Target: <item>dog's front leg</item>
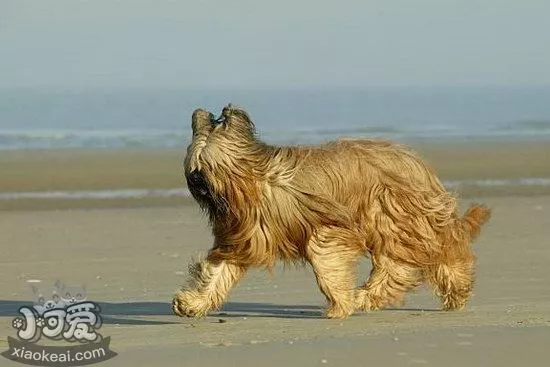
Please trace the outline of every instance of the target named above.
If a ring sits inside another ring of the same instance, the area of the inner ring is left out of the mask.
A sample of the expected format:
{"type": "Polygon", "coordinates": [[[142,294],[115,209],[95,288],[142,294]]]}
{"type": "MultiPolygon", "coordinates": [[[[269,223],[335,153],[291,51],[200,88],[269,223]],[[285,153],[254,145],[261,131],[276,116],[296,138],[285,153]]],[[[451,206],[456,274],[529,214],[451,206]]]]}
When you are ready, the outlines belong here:
{"type": "Polygon", "coordinates": [[[233,264],[226,261],[212,261],[208,259],[189,265],[189,271],[191,278],[188,285],[182,288],[174,297],[172,304],[172,308],[175,313],[180,316],[199,317],[205,316],[208,312],[214,309],[219,309],[227,297],[231,289],[246,271],[245,267],[233,264]]]}
{"type": "Polygon", "coordinates": [[[361,239],[358,234],[346,228],[330,227],[320,228],[311,238],[306,248],[307,258],[313,268],[319,287],[328,300],[328,306],[324,314],[329,318],[346,318],[354,312],[354,295],[357,261],[363,254],[361,239]]]}

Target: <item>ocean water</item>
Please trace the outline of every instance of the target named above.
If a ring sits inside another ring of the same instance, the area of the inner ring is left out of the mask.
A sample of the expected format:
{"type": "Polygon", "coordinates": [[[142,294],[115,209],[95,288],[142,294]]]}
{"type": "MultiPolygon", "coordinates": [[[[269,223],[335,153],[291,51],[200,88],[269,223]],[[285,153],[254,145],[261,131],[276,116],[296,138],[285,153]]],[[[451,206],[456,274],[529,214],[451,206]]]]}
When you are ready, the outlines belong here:
{"type": "Polygon", "coordinates": [[[305,144],[322,142],[342,136],[380,137],[403,141],[457,139],[550,139],[550,86],[544,87],[518,87],[390,88],[367,88],[361,89],[339,88],[311,90],[145,90],[0,90],[0,150],[30,149],[78,148],[169,147],[185,147],[190,139],[190,114],[196,107],[204,107],[218,114],[224,105],[230,102],[243,107],[249,112],[256,125],[260,137],[267,142],[281,144],[305,144]]]}

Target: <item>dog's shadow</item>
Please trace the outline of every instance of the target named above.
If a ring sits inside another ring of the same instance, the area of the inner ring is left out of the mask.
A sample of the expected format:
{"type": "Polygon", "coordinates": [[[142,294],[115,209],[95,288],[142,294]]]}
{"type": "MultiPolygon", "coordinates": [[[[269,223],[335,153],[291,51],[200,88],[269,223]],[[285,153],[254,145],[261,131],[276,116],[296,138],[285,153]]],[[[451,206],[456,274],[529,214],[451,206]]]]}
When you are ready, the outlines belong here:
{"type": "Polygon", "coordinates": [[[312,318],[317,319],[323,317],[323,309],[321,306],[305,305],[284,305],[265,303],[243,302],[227,302],[217,314],[218,316],[231,317],[264,317],[287,318],[312,318]]]}
{"type": "MultiPolygon", "coordinates": [[[[170,303],[162,302],[96,302],[100,307],[103,324],[137,325],[177,324],[180,319],[173,314],[170,303]],[[149,320],[143,318],[146,316],[172,316],[177,319],[173,321],[149,320]]],[[[229,302],[223,305],[221,310],[211,313],[210,316],[218,318],[245,317],[265,317],[288,318],[322,318],[322,308],[318,306],[302,305],[304,306],[290,305],[280,305],[264,303],[244,302],[229,302]]],[[[0,317],[22,317],[18,310],[22,307],[32,307],[32,302],[27,301],[5,300],[0,300],[0,317]]]]}
{"type": "MultiPolygon", "coordinates": [[[[180,319],[173,314],[170,303],[164,302],[97,302],[101,309],[101,316],[104,324],[133,325],[151,325],[174,324],[180,323],[180,319]],[[174,320],[147,320],[145,316],[173,316],[174,320]]],[[[216,323],[221,318],[264,317],[294,319],[323,319],[323,307],[316,305],[283,305],[267,303],[245,302],[227,302],[220,311],[212,312],[210,316],[216,318],[216,323]]],[[[33,302],[9,300],[0,300],[0,317],[20,317],[19,309],[24,306],[31,307],[33,302]]],[[[435,312],[441,310],[431,309],[420,309],[401,308],[397,309],[386,309],[386,311],[425,312],[435,312]]]]}
{"type": "MultiPolygon", "coordinates": [[[[267,317],[290,318],[322,318],[322,309],[320,306],[302,305],[279,305],[266,303],[244,302],[226,302],[220,310],[212,312],[209,315],[216,318],[245,317],[267,317]]],[[[104,319],[108,319],[114,316],[174,316],[170,303],[158,302],[138,302],[116,303],[98,302],[101,309],[101,314],[104,319]]]]}

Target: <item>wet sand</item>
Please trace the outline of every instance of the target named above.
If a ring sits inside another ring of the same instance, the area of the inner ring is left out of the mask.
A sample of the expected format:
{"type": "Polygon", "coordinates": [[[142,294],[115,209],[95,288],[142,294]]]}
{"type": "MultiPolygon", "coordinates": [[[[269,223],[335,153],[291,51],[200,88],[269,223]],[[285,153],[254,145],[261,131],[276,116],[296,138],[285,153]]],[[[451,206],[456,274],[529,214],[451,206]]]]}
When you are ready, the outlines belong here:
{"type": "MultiPolygon", "coordinates": [[[[280,267],[272,274],[259,270],[252,270],[234,290],[223,309],[199,320],[178,318],[171,313],[169,303],[178,286],[183,284],[190,259],[206,252],[212,241],[205,217],[194,202],[142,203],[136,207],[84,207],[85,202],[66,210],[60,201],[49,201],[37,210],[33,203],[0,211],[0,351],[7,350],[7,336],[16,336],[11,322],[20,306],[30,305],[33,299],[28,280],[37,279],[49,286],[59,279],[71,284],[86,284],[88,299],[101,303],[104,322],[101,333],[112,338],[111,347],[119,356],[100,365],[109,366],[173,365],[194,366],[317,366],[326,365],[343,366],[382,365],[488,366],[547,365],[550,336],[550,252],[549,248],[550,196],[542,192],[513,192],[506,194],[493,191],[487,195],[469,195],[460,202],[465,206],[471,201],[485,202],[493,208],[493,218],[474,245],[479,259],[475,293],[465,311],[444,313],[429,289],[422,287],[408,296],[404,307],[368,313],[359,313],[346,320],[328,320],[321,318],[324,300],[317,287],[310,268],[280,267]]],[[[156,185],[171,188],[181,182],[180,152],[164,152],[152,157],[141,150],[139,159],[166,160],[163,165],[153,163],[108,169],[101,174],[101,166],[115,165],[114,157],[97,159],[97,152],[66,155],[56,152],[43,152],[42,173],[25,172],[36,152],[0,154],[0,168],[11,167],[14,176],[2,176],[0,191],[17,190],[114,188],[101,180],[120,183],[119,188],[156,185]],[[76,172],[93,171],[103,175],[88,183],[84,173],[72,174],[70,167],[76,172]],[[58,154],[66,160],[56,164],[48,159],[58,154]],[[41,176],[50,173],[48,184],[40,183],[41,176]],[[19,158],[19,167],[7,163],[19,158]],[[82,159],[89,159],[85,170],[81,165],[82,159]]],[[[505,169],[507,177],[517,176],[544,177],[544,163],[549,161],[547,147],[534,144],[522,147],[531,154],[523,161],[500,161],[510,148],[480,155],[476,161],[464,158],[462,165],[449,164],[445,153],[456,158],[460,153],[435,146],[425,148],[425,155],[450,179],[462,178],[484,159],[489,179],[505,169]]],[[[368,276],[369,266],[367,259],[361,266],[362,278],[368,276]]],[[[18,365],[0,357],[0,366],[18,365]]],[[[35,162],[32,171],[41,165],[35,162]]]]}

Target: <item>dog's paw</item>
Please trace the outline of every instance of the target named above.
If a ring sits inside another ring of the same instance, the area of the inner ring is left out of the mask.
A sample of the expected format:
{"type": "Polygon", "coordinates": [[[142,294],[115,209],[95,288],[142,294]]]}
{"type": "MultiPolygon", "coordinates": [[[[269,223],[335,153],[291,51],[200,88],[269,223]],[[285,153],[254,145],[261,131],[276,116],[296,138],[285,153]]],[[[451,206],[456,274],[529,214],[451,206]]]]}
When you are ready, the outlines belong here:
{"type": "Polygon", "coordinates": [[[336,319],[340,319],[349,317],[354,311],[353,304],[332,304],[325,310],[324,315],[327,318],[336,319]]]}
{"type": "Polygon", "coordinates": [[[355,295],[355,309],[359,311],[368,312],[378,310],[381,308],[381,303],[376,301],[376,299],[366,290],[361,288],[356,290],[355,295]]]}
{"type": "Polygon", "coordinates": [[[172,303],[172,309],[175,314],[182,317],[192,317],[199,318],[205,316],[211,308],[211,303],[204,300],[204,297],[202,297],[195,291],[189,290],[177,292],[174,297],[172,303]]]}
{"type": "Polygon", "coordinates": [[[449,295],[445,297],[443,297],[443,310],[446,311],[459,311],[465,309],[466,305],[468,299],[467,298],[452,296],[454,295],[449,295]]]}
{"type": "Polygon", "coordinates": [[[326,318],[333,319],[341,319],[349,317],[353,312],[348,311],[350,310],[345,310],[341,308],[337,307],[330,307],[325,311],[324,315],[326,318]]]}

